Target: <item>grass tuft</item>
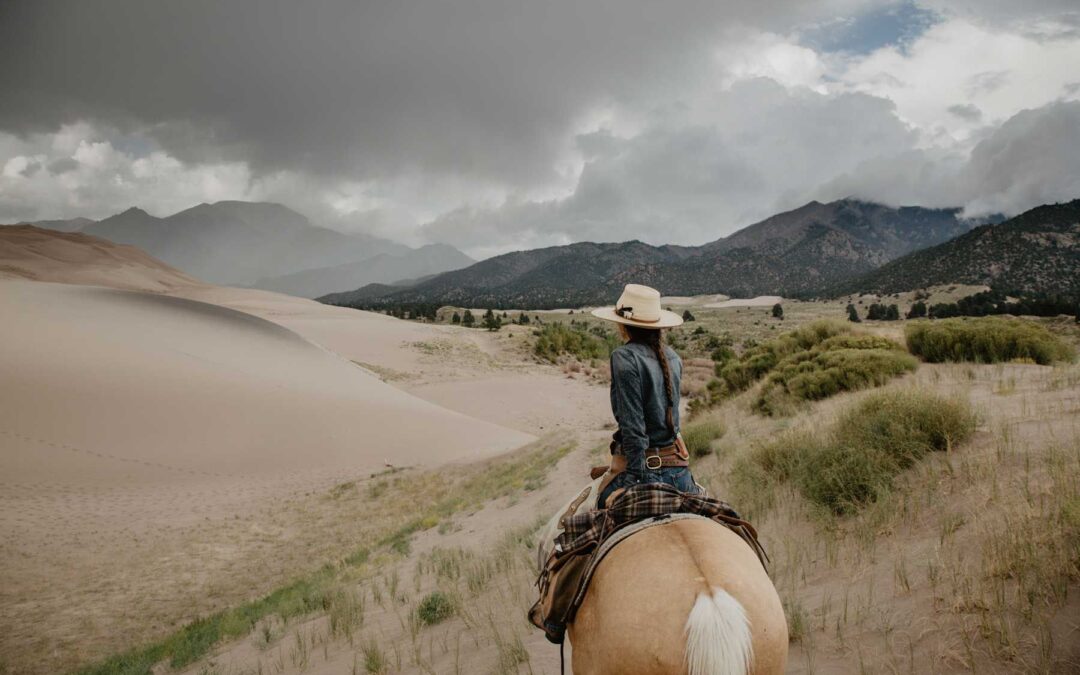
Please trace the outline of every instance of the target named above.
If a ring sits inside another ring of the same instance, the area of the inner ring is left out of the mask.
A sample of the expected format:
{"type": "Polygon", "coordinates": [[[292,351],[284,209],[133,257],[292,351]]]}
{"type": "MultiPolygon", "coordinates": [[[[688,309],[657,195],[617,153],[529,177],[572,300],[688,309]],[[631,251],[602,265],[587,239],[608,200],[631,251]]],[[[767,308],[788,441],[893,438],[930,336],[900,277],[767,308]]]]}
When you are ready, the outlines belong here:
{"type": "Polygon", "coordinates": [[[436,590],[426,595],[422,600],[416,610],[419,620],[426,625],[435,625],[453,616],[457,611],[458,603],[451,595],[442,591],[436,590]]]}
{"type": "Polygon", "coordinates": [[[684,441],[691,456],[697,459],[713,453],[712,442],[722,436],[726,431],[722,423],[716,420],[708,419],[686,425],[681,431],[684,441]]]}
{"type": "Polygon", "coordinates": [[[770,442],[758,445],[733,467],[733,485],[736,492],[753,506],[768,507],[755,493],[764,491],[764,485],[791,482],[810,501],[838,515],[850,514],[877,500],[890,489],[895,476],[930,452],[947,450],[968,437],[974,431],[976,420],[967,403],[916,390],[897,390],[871,394],[841,415],[831,427],[820,431],[789,432],[770,442]]]}

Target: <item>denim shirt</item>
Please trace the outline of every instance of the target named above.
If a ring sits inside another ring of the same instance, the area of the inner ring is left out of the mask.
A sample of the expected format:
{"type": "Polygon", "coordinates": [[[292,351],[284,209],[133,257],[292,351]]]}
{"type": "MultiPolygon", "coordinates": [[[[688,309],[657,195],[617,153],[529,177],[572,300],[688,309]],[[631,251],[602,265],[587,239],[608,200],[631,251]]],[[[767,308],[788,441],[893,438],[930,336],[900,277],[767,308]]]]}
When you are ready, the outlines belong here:
{"type": "MultiPolygon", "coordinates": [[[[639,474],[645,473],[644,452],[648,447],[666,447],[676,440],[666,424],[667,403],[662,368],[652,348],[644,344],[632,342],[616,348],[611,355],[611,380],[610,393],[612,409],[621,434],[623,454],[627,456],[627,470],[639,474]]],[[[681,360],[674,350],[665,346],[671,376],[673,419],[676,434],[680,428],[679,416],[680,386],[682,367],[681,360]]]]}

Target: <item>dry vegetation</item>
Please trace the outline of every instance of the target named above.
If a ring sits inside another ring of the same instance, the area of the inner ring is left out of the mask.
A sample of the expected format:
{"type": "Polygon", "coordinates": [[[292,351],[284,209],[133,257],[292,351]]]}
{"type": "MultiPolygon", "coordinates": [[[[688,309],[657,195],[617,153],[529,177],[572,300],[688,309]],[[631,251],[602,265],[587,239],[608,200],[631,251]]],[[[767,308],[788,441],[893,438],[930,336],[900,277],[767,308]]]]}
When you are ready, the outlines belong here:
{"type": "Polygon", "coordinates": [[[747,415],[753,396],[747,393],[706,414],[728,426],[715,459],[698,463],[698,479],[745,510],[762,532],[774,562],[772,574],[787,607],[793,643],[791,671],[801,672],[1072,672],[1080,668],[1080,519],[1080,370],[1074,364],[1055,368],[1013,364],[925,366],[911,379],[875,391],[844,395],[784,421],[747,415]],[[973,435],[961,443],[971,426],[969,407],[979,416],[973,435]],[[856,456],[852,446],[869,450],[856,456]]]}
{"type": "MultiPolygon", "coordinates": [[[[857,386],[824,385],[830,397],[807,395],[778,415],[758,415],[766,391],[801,392],[800,374],[852,369],[849,355],[820,369],[822,355],[878,351],[905,365],[898,325],[862,324],[871,335],[852,335],[845,324],[818,324],[780,342],[795,348],[760,348],[767,336],[843,313],[838,303],[785,303],[785,321],[765,317],[769,308],[693,310],[698,319],[674,337],[692,374],[694,362],[706,358],[724,346],[742,363],[762,356],[772,363],[711,407],[698,409],[683,426],[698,480],[753,519],[773,560],[771,574],[785,602],[792,641],[792,672],[1068,672],[1080,670],[1080,365],[952,364],[886,368],[889,377],[860,378],[857,386]]],[[[534,537],[542,520],[584,483],[584,467],[599,460],[597,448],[570,449],[548,441],[497,462],[430,473],[409,472],[339,487],[320,498],[340,509],[338,516],[364,518],[369,544],[266,597],[211,616],[152,646],[85,670],[89,673],[148,673],[150,659],[165,660],[190,674],[246,675],[309,672],[393,673],[558,672],[557,652],[523,618],[534,597],[534,537]]],[[[1075,328],[1054,329],[1075,344],[1075,328]]],[[[704,391],[704,382],[691,379],[683,387],[704,391]]]]}

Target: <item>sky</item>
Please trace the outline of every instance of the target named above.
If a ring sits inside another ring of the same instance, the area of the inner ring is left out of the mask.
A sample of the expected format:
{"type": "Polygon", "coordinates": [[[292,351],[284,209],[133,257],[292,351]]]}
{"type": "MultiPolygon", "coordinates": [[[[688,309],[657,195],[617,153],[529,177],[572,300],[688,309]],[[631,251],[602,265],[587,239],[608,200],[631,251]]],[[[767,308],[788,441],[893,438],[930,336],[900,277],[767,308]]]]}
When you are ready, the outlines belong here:
{"type": "Polygon", "coordinates": [[[546,0],[430,0],[275,2],[264,0],[149,2],[142,0],[1,0],[0,10],[0,222],[111,215],[134,205],[161,216],[204,202],[232,199],[278,201],[329,227],[378,235],[409,244],[447,242],[476,257],[582,240],[700,244],[802,203],[852,197],[895,205],[963,208],[966,215],[1015,214],[1040,204],[1080,197],[1080,7],[1074,0],[922,0],[776,0],[762,4],[728,0],[546,0]]]}

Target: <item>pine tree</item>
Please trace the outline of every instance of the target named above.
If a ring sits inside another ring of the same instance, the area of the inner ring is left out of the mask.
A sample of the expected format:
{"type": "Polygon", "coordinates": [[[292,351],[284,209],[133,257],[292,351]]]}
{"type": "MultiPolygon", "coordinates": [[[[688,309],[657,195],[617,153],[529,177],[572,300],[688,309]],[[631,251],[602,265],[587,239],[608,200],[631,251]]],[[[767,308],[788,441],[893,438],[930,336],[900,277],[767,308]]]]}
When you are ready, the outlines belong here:
{"type": "Polygon", "coordinates": [[[462,321],[462,325],[467,327],[471,327],[475,325],[475,318],[469,309],[466,309],[463,316],[462,321]]]}
{"type": "Polygon", "coordinates": [[[500,329],[502,324],[501,317],[497,316],[490,307],[484,315],[483,326],[489,331],[496,331],[500,329]]]}
{"type": "Polygon", "coordinates": [[[898,307],[895,303],[888,306],[886,311],[885,320],[891,321],[900,320],[900,315],[898,307]]]}
{"type": "Polygon", "coordinates": [[[908,319],[922,318],[927,316],[927,304],[921,300],[917,300],[911,307],[907,315],[908,319]]]}
{"type": "Polygon", "coordinates": [[[461,317],[458,312],[455,311],[452,316],[452,323],[455,324],[460,324],[461,322],[461,317]]]}
{"type": "Polygon", "coordinates": [[[847,308],[848,320],[855,323],[860,323],[861,321],[856,308],[854,304],[848,303],[847,308]]]}
{"type": "Polygon", "coordinates": [[[518,323],[521,325],[529,325],[530,321],[529,317],[523,312],[521,312],[518,319],[518,323]]]}
{"type": "Polygon", "coordinates": [[[682,315],[682,319],[686,322],[691,322],[696,320],[692,313],[688,310],[684,310],[682,315]]]}
{"type": "Polygon", "coordinates": [[[778,319],[783,320],[784,316],[782,305],[780,303],[776,303],[772,308],[772,317],[778,319]]]}

